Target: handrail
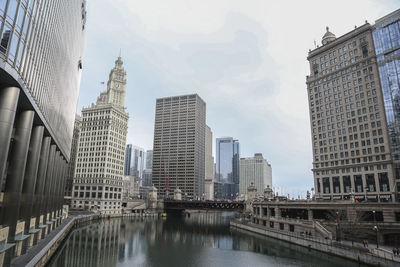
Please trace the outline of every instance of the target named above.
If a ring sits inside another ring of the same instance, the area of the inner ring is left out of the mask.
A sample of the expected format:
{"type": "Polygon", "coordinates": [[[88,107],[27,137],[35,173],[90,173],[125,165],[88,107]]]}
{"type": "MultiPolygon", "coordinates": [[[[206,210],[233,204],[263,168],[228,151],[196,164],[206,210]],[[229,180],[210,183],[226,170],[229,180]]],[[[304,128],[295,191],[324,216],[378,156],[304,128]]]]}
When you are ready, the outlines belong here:
{"type": "Polygon", "coordinates": [[[324,235],[324,236],[330,238],[328,239],[332,239],[332,233],[328,230],[320,223],[317,221],[313,221],[314,223],[314,228],[324,235]]]}

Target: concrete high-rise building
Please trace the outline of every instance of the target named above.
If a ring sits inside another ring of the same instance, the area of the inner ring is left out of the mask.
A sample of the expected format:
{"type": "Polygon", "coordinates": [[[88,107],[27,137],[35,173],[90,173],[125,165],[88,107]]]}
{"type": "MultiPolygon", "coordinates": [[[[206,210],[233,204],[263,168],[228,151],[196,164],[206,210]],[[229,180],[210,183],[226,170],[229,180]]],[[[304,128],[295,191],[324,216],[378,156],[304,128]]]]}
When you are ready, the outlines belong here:
{"type": "Polygon", "coordinates": [[[141,184],[143,173],[145,166],[146,153],[145,153],[144,149],[134,145],[130,144],[128,144],[126,148],[125,161],[125,175],[134,176],[136,180],[137,181],[141,184]]]}
{"type": "Polygon", "coordinates": [[[146,153],[146,160],[145,169],[152,169],[153,152],[153,151],[154,150],[147,150],[146,153]]]}
{"type": "MultiPolygon", "coordinates": [[[[388,19],[377,20],[377,26],[371,26],[368,22],[338,38],[328,30],[323,37],[321,46],[309,52],[310,74],[307,78],[307,89],[308,95],[312,136],[313,156],[313,169],[316,197],[329,200],[349,199],[352,193],[358,201],[391,201],[395,200],[396,188],[395,177],[393,169],[393,161],[395,157],[391,143],[392,127],[390,123],[394,122],[393,110],[396,106],[389,103],[385,106],[387,99],[391,97],[391,93],[398,91],[383,72],[379,69],[389,69],[385,66],[393,65],[391,56],[381,55],[388,45],[388,29],[382,29],[393,23],[398,23],[398,18],[387,25],[388,19]],[[374,44],[373,33],[375,31],[376,38],[374,44]]],[[[392,36],[398,40],[398,25],[392,36]]],[[[392,78],[398,81],[398,75],[392,78]]],[[[395,137],[392,143],[396,143],[395,137]]],[[[391,101],[396,102],[394,97],[391,101]]]]}
{"type": "Polygon", "coordinates": [[[376,21],[374,26],[373,35],[378,64],[379,75],[384,101],[388,133],[392,156],[394,177],[396,184],[396,198],[398,202],[400,199],[399,191],[400,193],[400,59],[398,55],[400,54],[400,9],[399,9],[376,21]]]}
{"type": "Polygon", "coordinates": [[[73,187],[72,208],[77,209],[97,211],[102,214],[116,214],[121,212],[121,205],[124,169],[127,130],[129,117],[125,110],[124,104],[126,84],[126,73],[120,56],[115,62],[115,66],[110,73],[106,92],[102,92],[98,98],[96,104],[82,110],[82,123],[81,132],[79,140],[78,151],[73,187]]]}
{"type": "Polygon", "coordinates": [[[75,172],[76,160],[78,149],[79,138],[81,129],[82,122],[82,118],[78,115],[76,115],[74,125],[73,136],[72,140],[71,149],[70,160],[68,164],[68,170],[66,180],[65,195],[66,199],[70,199],[72,196],[72,194],[73,180],[75,172]]]}
{"type": "Polygon", "coordinates": [[[272,170],[271,166],[263,156],[261,153],[255,153],[254,157],[250,157],[242,158],[240,160],[239,168],[240,172],[239,179],[239,192],[241,196],[247,194],[247,190],[249,186],[253,183],[257,190],[257,194],[262,195],[264,194],[264,189],[268,186],[272,189],[272,170]]]}
{"type": "Polygon", "coordinates": [[[206,125],[205,130],[206,130],[205,135],[205,184],[204,195],[205,199],[209,200],[213,200],[214,198],[214,181],[215,183],[214,176],[214,158],[212,154],[212,145],[213,137],[211,129],[208,125],[206,125]]]}
{"type": "Polygon", "coordinates": [[[177,187],[181,188],[183,196],[194,197],[201,197],[204,191],[205,153],[205,138],[206,104],[197,94],[162,98],[156,100],[156,107],[154,137],[153,154],[152,179],[153,184],[157,188],[160,195],[164,196],[168,185],[170,194],[177,187]]]}
{"type": "MultiPolygon", "coordinates": [[[[37,1],[1,0],[0,5],[0,113],[1,120],[0,129],[0,216],[1,244],[12,243],[16,246],[2,245],[8,255],[20,255],[25,237],[46,234],[56,226],[61,220],[67,165],[69,160],[75,113],[81,77],[84,48],[86,13],[85,1],[80,0],[62,1],[37,1]],[[39,229],[39,225],[45,226],[39,229]]],[[[9,264],[10,257],[6,256],[5,265],[9,264]]]]}
{"type": "Polygon", "coordinates": [[[216,186],[217,198],[230,199],[235,199],[239,192],[239,158],[240,160],[239,142],[231,137],[216,138],[216,160],[215,175],[216,183],[220,184],[216,186]]]}

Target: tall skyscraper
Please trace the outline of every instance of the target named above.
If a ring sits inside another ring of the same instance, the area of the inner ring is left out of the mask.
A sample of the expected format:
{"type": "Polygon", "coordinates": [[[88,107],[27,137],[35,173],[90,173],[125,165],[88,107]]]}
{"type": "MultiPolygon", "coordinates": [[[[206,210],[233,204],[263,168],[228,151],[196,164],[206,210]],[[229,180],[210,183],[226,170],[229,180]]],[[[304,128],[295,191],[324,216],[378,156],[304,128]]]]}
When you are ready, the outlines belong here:
{"type": "Polygon", "coordinates": [[[78,151],[78,145],[81,128],[82,122],[82,118],[78,115],[76,115],[75,120],[73,133],[73,137],[72,141],[71,148],[70,160],[68,164],[68,170],[66,178],[65,197],[67,198],[71,198],[72,196],[73,179],[75,173],[76,159],[78,151]]]}
{"type": "Polygon", "coordinates": [[[126,176],[130,175],[130,169],[132,158],[132,144],[127,144],[125,154],[124,172],[125,177],[126,176]]]}
{"type": "Polygon", "coordinates": [[[272,170],[271,166],[263,156],[261,153],[255,153],[253,157],[240,158],[240,173],[239,177],[240,183],[239,181],[240,194],[247,194],[247,189],[252,183],[256,188],[259,195],[264,195],[264,189],[268,186],[272,189],[272,170]]]}
{"type": "MultiPolygon", "coordinates": [[[[385,64],[391,65],[389,57],[385,60],[383,55],[377,58],[374,45],[373,33],[383,39],[374,41],[388,47],[389,40],[378,32],[386,27],[383,19],[374,27],[367,23],[338,38],[328,30],[323,37],[321,46],[309,52],[308,59],[310,63],[310,76],[307,76],[307,87],[309,103],[313,151],[313,169],[316,197],[328,200],[349,199],[353,190],[357,201],[394,201],[396,189],[393,167],[393,161],[395,157],[390,143],[391,127],[387,120],[394,122],[393,116],[389,118],[391,111],[391,104],[384,106],[394,87],[389,82],[385,74],[379,72],[379,68],[384,68],[385,64]]],[[[379,55],[384,51],[377,45],[379,55]]]]}
{"type": "Polygon", "coordinates": [[[145,162],[146,154],[143,148],[130,144],[128,144],[126,149],[125,162],[125,175],[134,176],[136,180],[140,183],[141,183],[142,179],[145,162]]]}
{"type": "MultiPolygon", "coordinates": [[[[67,166],[69,159],[75,113],[79,89],[84,49],[86,10],[85,1],[80,0],[64,1],[36,1],[2,0],[0,4],[0,113],[1,117],[0,132],[0,199],[1,205],[0,228],[3,232],[1,244],[10,243],[16,244],[16,254],[20,253],[21,236],[34,235],[32,229],[39,229],[39,225],[47,225],[40,233],[47,233],[59,223],[61,218],[67,166]]],[[[5,253],[12,255],[11,249],[5,253]]]]}
{"type": "Polygon", "coordinates": [[[205,199],[209,200],[213,200],[214,198],[214,181],[215,183],[214,176],[214,158],[212,154],[212,145],[213,137],[211,129],[208,125],[206,125],[205,130],[206,130],[205,135],[205,187],[204,191],[205,189],[204,195],[205,193],[205,199]]]}
{"type": "Polygon", "coordinates": [[[146,153],[146,164],[145,169],[152,169],[153,152],[153,151],[154,150],[147,150],[146,153]]]}
{"type": "Polygon", "coordinates": [[[98,98],[96,104],[82,110],[82,123],[73,188],[73,194],[72,209],[79,209],[96,211],[102,214],[117,214],[121,212],[122,189],[123,185],[125,152],[126,146],[126,139],[129,117],[125,110],[124,104],[126,85],[126,73],[120,56],[115,62],[115,66],[110,73],[106,92],[102,92],[98,98]]]}
{"type": "Polygon", "coordinates": [[[155,128],[154,134],[152,180],[153,184],[158,189],[158,194],[165,195],[167,187],[171,193],[177,186],[181,189],[184,196],[193,197],[201,197],[204,191],[205,151],[205,134],[206,104],[197,94],[162,98],[156,100],[155,128]]]}
{"type": "Polygon", "coordinates": [[[400,54],[400,9],[399,9],[376,21],[374,26],[373,35],[378,64],[379,75],[384,101],[389,140],[392,154],[394,178],[396,182],[396,198],[398,202],[400,199],[399,191],[400,193],[400,59],[398,55],[400,54]]]}
{"type": "Polygon", "coordinates": [[[219,198],[228,199],[235,199],[239,192],[239,161],[240,157],[239,144],[238,140],[235,140],[231,137],[216,138],[216,167],[215,174],[216,182],[220,184],[219,186],[220,188],[217,193],[219,198]]]}

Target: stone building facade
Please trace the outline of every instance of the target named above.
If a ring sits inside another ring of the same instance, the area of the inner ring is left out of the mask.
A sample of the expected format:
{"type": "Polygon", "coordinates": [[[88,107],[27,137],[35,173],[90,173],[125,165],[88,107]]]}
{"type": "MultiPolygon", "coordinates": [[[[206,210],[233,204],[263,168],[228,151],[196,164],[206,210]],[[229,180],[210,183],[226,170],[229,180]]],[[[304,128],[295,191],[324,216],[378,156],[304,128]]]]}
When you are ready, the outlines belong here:
{"type": "Polygon", "coordinates": [[[239,192],[241,196],[247,193],[247,190],[250,185],[254,185],[257,190],[258,195],[264,195],[264,189],[268,186],[272,189],[272,170],[271,166],[263,156],[261,153],[255,153],[254,157],[241,158],[239,164],[239,192]]]}
{"type": "Polygon", "coordinates": [[[309,52],[310,74],[307,78],[307,87],[312,137],[313,157],[313,171],[316,197],[325,200],[332,200],[349,199],[352,190],[357,201],[389,202],[394,200],[396,190],[393,169],[393,163],[383,96],[377,58],[372,34],[374,29],[368,22],[338,38],[328,30],[323,37],[321,46],[309,52]]]}
{"type": "Polygon", "coordinates": [[[120,56],[115,62],[115,66],[110,73],[106,92],[101,93],[97,100],[96,104],[82,110],[82,123],[81,132],[79,140],[73,187],[72,204],[72,209],[89,210],[98,212],[102,214],[119,214],[121,210],[122,190],[123,184],[126,141],[128,122],[129,117],[125,110],[124,104],[126,83],[126,73],[120,56]]]}

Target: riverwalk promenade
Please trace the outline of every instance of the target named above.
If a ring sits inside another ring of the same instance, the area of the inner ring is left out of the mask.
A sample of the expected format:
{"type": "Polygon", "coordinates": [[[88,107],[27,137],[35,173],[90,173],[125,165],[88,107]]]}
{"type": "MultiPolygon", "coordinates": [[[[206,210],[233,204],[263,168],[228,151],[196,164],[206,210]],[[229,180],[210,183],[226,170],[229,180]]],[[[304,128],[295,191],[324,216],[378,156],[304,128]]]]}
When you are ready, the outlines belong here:
{"type": "Polygon", "coordinates": [[[91,213],[86,214],[82,213],[77,214],[71,214],[55,229],[49,233],[46,237],[39,241],[36,245],[32,247],[24,254],[18,257],[13,259],[11,263],[11,267],[20,267],[25,266],[29,267],[40,266],[45,266],[45,265],[62,242],[70,232],[75,226],[89,221],[96,220],[101,218],[102,216],[91,213]]]}
{"type": "Polygon", "coordinates": [[[349,241],[338,241],[311,236],[303,235],[301,233],[284,231],[282,230],[272,229],[265,226],[253,223],[245,218],[239,219],[231,219],[230,226],[262,235],[285,241],[287,242],[305,247],[329,254],[341,257],[362,263],[374,266],[390,266],[388,267],[400,266],[400,257],[395,255],[391,252],[389,247],[384,247],[376,248],[376,244],[369,244],[368,249],[359,243],[353,243],[349,241]]]}

